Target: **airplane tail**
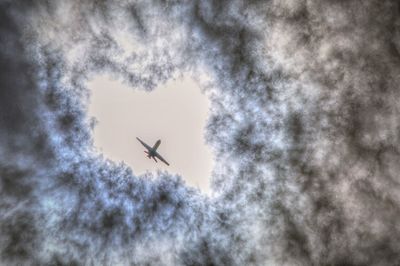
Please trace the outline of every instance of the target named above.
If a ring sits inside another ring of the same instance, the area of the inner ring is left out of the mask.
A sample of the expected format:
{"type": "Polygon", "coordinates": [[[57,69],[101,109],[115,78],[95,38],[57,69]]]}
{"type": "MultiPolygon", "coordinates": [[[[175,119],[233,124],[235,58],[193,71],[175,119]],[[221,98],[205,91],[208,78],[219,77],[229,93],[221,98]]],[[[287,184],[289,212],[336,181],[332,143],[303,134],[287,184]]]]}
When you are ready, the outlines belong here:
{"type": "Polygon", "coordinates": [[[156,164],[157,162],[157,161],[155,157],[152,158],[155,160],[156,164]]]}

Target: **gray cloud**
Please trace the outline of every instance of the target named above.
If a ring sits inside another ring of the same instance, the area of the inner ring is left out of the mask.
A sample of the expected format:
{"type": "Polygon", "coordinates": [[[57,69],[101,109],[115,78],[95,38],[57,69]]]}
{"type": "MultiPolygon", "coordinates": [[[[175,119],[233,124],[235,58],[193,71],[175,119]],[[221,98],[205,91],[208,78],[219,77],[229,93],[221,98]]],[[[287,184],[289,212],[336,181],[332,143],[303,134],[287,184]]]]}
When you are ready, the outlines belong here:
{"type": "Polygon", "coordinates": [[[398,230],[399,204],[398,192],[399,130],[398,114],[399,40],[399,7],[396,1],[348,1],[200,1],[196,2],[162,1],[141,2],[77,1],[29,4],[2,2],[0,10],[1,59],[0,90],[0,164],[1,182],[0,254],[3,264],[50,265],[114,264],[131,265],[158,264],[174,265],[397,265],[399,260],[398,230]],[[113,163],[92,152],[91,123],[86,113],[89,94],[84,82],[97,74],[107,72],[140,89],[152,90],[156,85],[184,72],[198,73],[206,70],[213,82],[204,85],[213,105],[206,134],[218,160],[211,178],[216,196],[210,199],[187,187],[179,176],[160,173],[155,176],[135,177],[127,166],[113,163]]]}

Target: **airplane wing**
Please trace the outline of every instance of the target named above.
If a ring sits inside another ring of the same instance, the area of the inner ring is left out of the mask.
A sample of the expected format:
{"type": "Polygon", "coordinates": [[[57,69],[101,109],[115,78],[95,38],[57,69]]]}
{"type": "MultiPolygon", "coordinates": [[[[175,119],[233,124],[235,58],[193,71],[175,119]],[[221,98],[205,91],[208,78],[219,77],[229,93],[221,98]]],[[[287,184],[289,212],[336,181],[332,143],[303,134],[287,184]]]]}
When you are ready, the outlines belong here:
{"type": "Polygon", "coordinates": [[[169,164],[161,155],[156,152],[155,157],[156,157],[167,165],[169,166],[169,164]]]}
{"type": "Polygon", "coordinates": [[[151,151],[152,149],[152,148],[137,137],[136,138],[147,150],[151,151]]]}

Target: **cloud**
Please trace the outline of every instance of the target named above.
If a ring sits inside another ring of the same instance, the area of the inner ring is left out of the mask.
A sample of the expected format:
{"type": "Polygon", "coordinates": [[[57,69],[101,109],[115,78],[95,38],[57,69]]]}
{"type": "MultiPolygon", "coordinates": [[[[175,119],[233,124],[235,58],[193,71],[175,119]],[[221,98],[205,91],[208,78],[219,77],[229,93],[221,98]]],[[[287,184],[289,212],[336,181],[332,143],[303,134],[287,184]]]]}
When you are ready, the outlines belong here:
{"type": "Polygon", "coordinates": [[[78,1],[27,4],[22,2],[2,2],[0,10],[1,59],[0,90],[0,169],[1,177],[0,260],[6,264],[69,265],[73,264],[256,265],[274,264],[283,265],[395,265],[399,260],[398,230],[399,204],[398,192],[399,128],[398,116],[399,36],[398,4],[394,1],[352,1],[232,1],[160,1],[144,2],[78,1]],[[91,77],[105,71],[137,88],[149,90],[183,72],[207,72],[213,81],[203,86],[212,103],[206,136],[218,159],[211,179],[216,196],[209,198],[186,186],[180,177],[161,172],[154,176],[134,176],[126,165],[117,165],[92,152],[91,120],[86,114],[90,95],[84,83],[91,77]]]}

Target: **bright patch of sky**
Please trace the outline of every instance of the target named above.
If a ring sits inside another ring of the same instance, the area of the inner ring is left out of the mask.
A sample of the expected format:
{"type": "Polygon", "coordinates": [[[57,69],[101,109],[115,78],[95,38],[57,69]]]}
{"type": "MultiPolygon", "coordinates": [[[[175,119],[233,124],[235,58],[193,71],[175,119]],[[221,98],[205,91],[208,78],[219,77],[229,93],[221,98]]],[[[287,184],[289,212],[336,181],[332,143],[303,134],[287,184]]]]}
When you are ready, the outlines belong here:
{"type": "Polygon", "coordinates": [[[96,148],[108,158],[116,162],[124,162],[130,166],[135,174],[139,175],[149,171],[166,170],[171,173],[180,174],[188,185],[199,188],[204,192],[209,193],[209,182],[213,164],[211,149],[205,144],[204,133],[210,103],[207,97],[201,93],[199,86],[193,79],[186,77],[173,80],[161,85],[151,92],[136,90],[118,81],[105,76],[99,76],[88,83],[91,94],[89,110],[89,115],[96,118],[97,123],[94,129],[94,141],[96,148]],[[137,141],[136,137],[140,138],[152,147],[159,138],[162,142],[157,151],[169,162],[170,166],[147,158],[144,152],[145,148],[137,141]]]}

